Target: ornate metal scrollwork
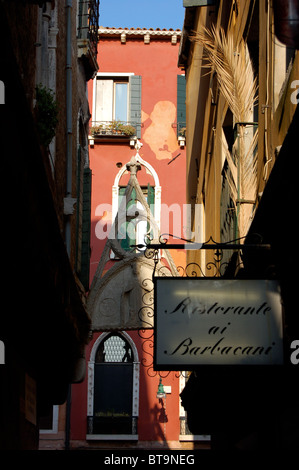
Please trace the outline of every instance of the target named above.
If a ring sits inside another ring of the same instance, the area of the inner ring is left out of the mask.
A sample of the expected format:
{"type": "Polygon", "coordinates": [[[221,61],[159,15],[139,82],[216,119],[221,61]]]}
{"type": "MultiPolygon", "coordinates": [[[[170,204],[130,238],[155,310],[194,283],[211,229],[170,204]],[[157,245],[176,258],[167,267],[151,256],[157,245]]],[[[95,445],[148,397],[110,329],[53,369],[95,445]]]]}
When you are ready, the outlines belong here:
{"type": "MultiPolygon", "coordinates": [[[[185,266],[177,266],[177,274],[182,277],[234,277],[236,273],[243,265],[242,255],[244,249],[261,249],[270,250],[270,245],[262,245],[260,239],[258,244],[249,245],[241,244],[236,244],[240,239],[224,243],[216,243],[211,236],[208,241],[201,244],[200,249],[213,251],[212,258],[206,263],[205,270],[197,263],[193,262],[189,263],[185,266]],[[224,259],[224,252],[229,249],[229,255],[224,259]]],[[[153,377],[158,375],[163,378],[172,373],[177,377],[185,373],[180,371],[175,372],[167,371],[155,371],[153,350],[154,346],[154,333],[153,329],[146,329],[146,325],[144,329],[140,329],[138,333],[143,342],[142,347],[144,354],[141,364],[145,367],[146,371],[149,376],[153,377]]],[[[170,249],[188,249],[186,244],[168,244],[164,237],[165,234],[160,236],[158,244],[152,243],[148,243],[145,247],[144,255],[149,259],[153,259],[155,263],[155,267],[153,273],[153,277],[172,276],[171,269],[164,265],[158,265],[159,259],[159,250],[170,249]]],[[[143,288],[147,289],[144,299],[146,307],[153,317],[154,313],[154,285],[153,280],[145,279],[143,282],[143,288]]],[[[183,241],[188,242],[190,247],[191,241],[182,239],[183,241]]]]}
{"type": "MultiPolygon", "coordinates": [[[[143,356],[141,361],[141,365],[145,368],[147,375],[151,377],[159,376],[163,378],[167,377],[171,372],[172,371],[162,371],[164,372],[154,370],[154,356],[153,352],[154,344],[154,331],[152,327],[152,319],[154,315],[154,285],[152,279],[144,279],[142,282],[142,287],[145,292],[142,298],[144,305],[139,311],[138,314],[140,320],[144,328],[138,329],[138,335],[141,340],[141,347],[143,352],[143,356]],[[146,321],[147,318],[150,321],[146,321]]],[[[177,376],[179,376],[181,372],[172,372],[177,376]]]]}
{"type": "Polygon", "coordinates": [[[141,361],[141,365],[144,367],[146,372],[149,377],[154,377],[158,376],[162,378],[167,378],[170,374],[174,374],[175,378],[186,373],[182,371],[160,371],[154,370],[154,351],[153,353],[154,345],[154,331],[151,329],[138,329],[138,335],[142,342],[141,347],[144,354],[141,361]]]}
{"type": "Polygon", "coordinates": [[[138,317],[144,329],[152,328],[153,322],[152,320],[154,316],[154,287],[152,279],[144,279],[141,284],[142,287],[145,292],[143,293],[142,298],[143,307],[140,308],[138,312],[138,317]]]}

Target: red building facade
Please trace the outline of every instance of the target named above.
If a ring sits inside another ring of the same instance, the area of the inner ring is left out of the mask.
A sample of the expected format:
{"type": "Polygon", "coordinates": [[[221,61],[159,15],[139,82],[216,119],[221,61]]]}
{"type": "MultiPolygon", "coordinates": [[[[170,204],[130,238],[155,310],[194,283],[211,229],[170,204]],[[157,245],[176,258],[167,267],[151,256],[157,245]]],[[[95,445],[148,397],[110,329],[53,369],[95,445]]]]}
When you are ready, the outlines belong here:
{"type": "MultiPolygon", "coordinates": [[[[69,430],[71,448],[163,448],[192,449],[206,444],[206,436],[192,436],[185,427],[185,414],[180,404],[179,394],[185,383],[185,374],[178,372],[156,372],[153,366],[153,288],[152,279],[154,262],[145,258],[143,251],[132,246],[143,242],[146,232],[155,239],[164,234],[185,237],[190,234],[186,230],[188,214],[185,205],[186,185],[185,136],[185,78],[177,64],[181,31],[165,30],[99,28],[99,55],[100,70],[88,88],[90,108],[92,114],[89,141],[90,167],[92,171],[90,251],[90,276],[91,284],[87,303],[92,325],[91,339],[86,351],[86,379],[72,388],[72,401],[69,430]],[[126,215],[133,210],[133,215],[123,223],[118,220],[123,195],[126,199],[126,215]],[[162,399],[156,398],[161,375],[166,396],[162,399]],[[150,213],[153,221],[152,227],[147,220],[150,213]],[[145,310],[147,315],[138,323],[145,310]],[[139,215],[144,211],[145,219],[139,215]]],[[[178,249],[169,253],[161,253],[155,275],[162,274],[161,268],[166,269],[169,275],[178,275],[177,267],[185,265],[185,254],[178,249]]]]}

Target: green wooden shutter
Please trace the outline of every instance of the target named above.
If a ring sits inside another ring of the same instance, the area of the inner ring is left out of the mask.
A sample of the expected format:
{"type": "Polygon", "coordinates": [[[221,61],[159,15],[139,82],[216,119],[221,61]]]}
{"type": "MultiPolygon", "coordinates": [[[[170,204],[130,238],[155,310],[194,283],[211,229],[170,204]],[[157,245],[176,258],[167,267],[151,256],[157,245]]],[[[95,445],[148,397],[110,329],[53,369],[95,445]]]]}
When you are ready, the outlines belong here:
{"type": "Polygon", "coordinates": [[[89,279],[90,257],[90,238],[91,216],[91,189],[92,173],[90,168],[85,168],[83,172],[83,196],[82,219],[82,235],[81,258],[81,266],[80,279],[85,289],[88,290],[89,286],[89,279]]]}
{"type": "Polygon", "coordinates": [[[129,105],[130,103],[129,119],[130,123],[134,126],[136,126],[136,134],[139,139],[141,138],[141,91],[142,77],[134,75],[130,77],[129,81],[130,93],[130,100],[129,105]]]}
{"type": "MultiPolygon", "coordinates": [[[[125,220],[119,228],[119,232],[121,235],[119,239],[121,247],[126,251],[132,251],[133,249],[132,245],[136,245],[136,236],[133,235],[133,233],[128,233],[128,226],[131,220],[125,220]]],[[[155,187],[148,185],[147,190],[147,202],[154,216],[155,187]]],[[[136,192],[133,187],[131,195],[131,198],[128,203],[126,208],[127,212],[131,205],[136,205],[136,192]]],[[[122,199],[125,195],[126,187],[119,187],[119,206],[120,206],[122,199]]],[[[151,229],[149,223],[147,229],[147,230],[151,229]]]]}
{"type": "Polygon", "coordinates": [[[147,202],[150,208],[153,215],[154,215],[154,211],[155,193],[155,189],[152,185],[151,187],[148,183],[147,192],[147,202]]]}
{"type": "Polygon", "coordinates": [[[186,127],[186,82],[185,75],[178,75],[177,78],[177,124],[178,122],[177,132],[179,135],[179,133],[181,129],[186,127]]]}
{"type": "Polygon", "coordinates": [[[181,129],[186,127],[186,83],[185,76],[183,75],[178,75],[177,78],[177,131],[178,135],[181,129]]]}

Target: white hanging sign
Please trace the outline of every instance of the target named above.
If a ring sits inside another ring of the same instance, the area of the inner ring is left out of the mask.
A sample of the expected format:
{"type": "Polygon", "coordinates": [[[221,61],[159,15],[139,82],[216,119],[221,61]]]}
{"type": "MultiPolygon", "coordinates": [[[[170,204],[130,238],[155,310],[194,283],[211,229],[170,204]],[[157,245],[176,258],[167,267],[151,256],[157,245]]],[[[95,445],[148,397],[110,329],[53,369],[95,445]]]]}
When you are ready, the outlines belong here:
{"type": "Polygon", "coordinates": [[[279,284],[276,280],[249,280],[209,278],[161,278],[155,278],[155,342],[154,361],[156,370],[184,370],[201,365],[283,365],[283,338],[282,309],[279,284]]]}

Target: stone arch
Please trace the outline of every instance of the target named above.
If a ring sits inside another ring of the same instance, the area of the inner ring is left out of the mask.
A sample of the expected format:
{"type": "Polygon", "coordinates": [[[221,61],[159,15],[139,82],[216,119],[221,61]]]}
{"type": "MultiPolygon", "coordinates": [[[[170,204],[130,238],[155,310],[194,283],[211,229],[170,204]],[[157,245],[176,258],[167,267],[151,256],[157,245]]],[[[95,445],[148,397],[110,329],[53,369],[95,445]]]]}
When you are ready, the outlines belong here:
{"type": "MultiPolygon", "coordinates": [[[[154,214],[154,218],[157,224],[158,228],[160,228],[161,206],[161,188],[159,178],[157,173],[153,167],[147,162],[141,158],[138,152],[135,157],[137,162],[141,165],[145,167],[148,172],[150,173],[154,180],[155,186],[155,197],[154,214]]],[[[123,175],[127,169],[127,164],[122,166],[122,167],[116,175],[112,189],[112,221],[114,221],[117,214],[118,208],[119,186],[120,180],[123,175]]]]}
{"type": "MultiPolygon", "coordinates": [[[[134,362],[139,362],[139,358],[137,349],[135,344],[129,334],[123,331],[118,331],[117,334],[118,334],[124,338],[129,344],[132,349],[134,357],[134,362]]],[[[104,332],[97,338],[92,348],[90,355],[90,360],[91,362],[95,362],[95,358],[97,350],[101,342],[105,340],[107,336],[111,334],[111,332],[104,332]]]]}
{"type": "MultiPolygon", "coordinates": [[[[87,406],[88,430],[88,434],[93,434],[93,426],[94,402],[95,386],[94,382],[95,366],[95,359],[97,350],[100,345],[112,332],[104,332],[97,338],[92,348],[88,365],[88,387],[87,406]]],[[[132,400],[132,420],[136,424],[132,427],[137,426],[137,421],[139,413],[139,393],[140,371],[139,355],[138,354],[137,348],[133,340],[128,333],[118,330],[117,335],[123,338],[127,342],[128,342],[132,350],[134,358],[133,357],[132,400]]],[[[97,438],[107,439],[108,436],[111,440],[115,438],[117,439],[117,435],[113,436],[99,435],[97,438]]],[[[132,434],[131,438],[137,437],[137,428],[136,432],[132,434]]]]}

